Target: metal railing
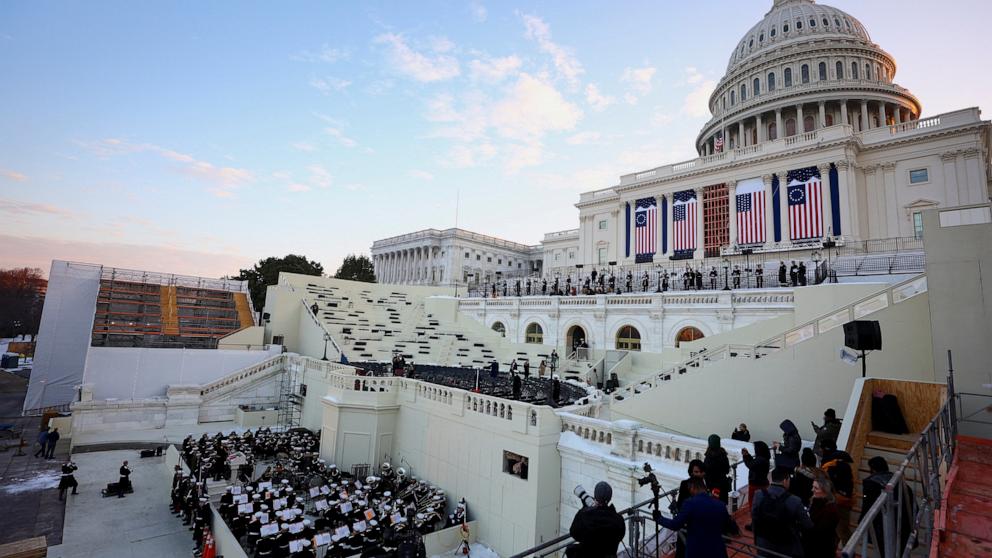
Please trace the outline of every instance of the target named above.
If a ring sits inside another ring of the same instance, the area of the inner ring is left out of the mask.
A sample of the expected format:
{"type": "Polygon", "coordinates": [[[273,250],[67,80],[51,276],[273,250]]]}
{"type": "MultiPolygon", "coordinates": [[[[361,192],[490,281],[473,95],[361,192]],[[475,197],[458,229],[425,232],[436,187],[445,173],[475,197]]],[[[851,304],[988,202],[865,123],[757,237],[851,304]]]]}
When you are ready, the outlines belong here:
{"type": "Polygon", "coordinates": [[[986,400],[992,399],[990,395],[955,392],[950,350],[948,352],[949,373],[947,383],[947,397],[936,414],[924,429],[886,485],[882,493],[867,512],[863,514],[860,524],[842,550],[842,558],[864,557],[869,558],[907,558],[914,548],[929,546],[933,539],[935,530],[935,512],[940,509],[945,496],[947,476],[956,452],[956,438],[960,427],[973,423],[986,426],[990,423],[973,418],[979,413],[987,411],[988,404],[980,404],[974,412],[962,405],[963,397],[976,397],[986,400]],[[911,485],[915,485],[919,493],[914,493],[911,485]]]}

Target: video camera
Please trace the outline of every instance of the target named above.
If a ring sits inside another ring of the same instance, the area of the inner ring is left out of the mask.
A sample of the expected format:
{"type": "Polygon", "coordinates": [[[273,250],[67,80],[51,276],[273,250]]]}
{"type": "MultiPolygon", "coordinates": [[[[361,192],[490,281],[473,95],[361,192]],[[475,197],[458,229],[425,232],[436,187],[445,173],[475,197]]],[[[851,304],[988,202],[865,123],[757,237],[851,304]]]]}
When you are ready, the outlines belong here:
{"type": "Polygon", "coordinates": [[[644,463],[643,470],[646,473],[644,477],[638,479],[639,486],[649,485],[653,494],[654,500],[654,507],[657,508],[660,495],[661,488],[660,484],[649,463],[644,463]]]}

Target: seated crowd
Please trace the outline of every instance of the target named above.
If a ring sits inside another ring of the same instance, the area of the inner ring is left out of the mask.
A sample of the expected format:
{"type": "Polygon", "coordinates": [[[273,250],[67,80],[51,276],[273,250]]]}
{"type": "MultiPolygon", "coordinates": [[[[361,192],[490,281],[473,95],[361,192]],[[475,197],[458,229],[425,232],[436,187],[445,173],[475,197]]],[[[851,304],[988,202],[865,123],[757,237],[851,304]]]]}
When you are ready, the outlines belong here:
{"type": "Polygon", "coordinates": [[[408,475],[403,468],[393,469],[389,463],[382,463],[377,474],[362,473],[364,479],[343,471],[319,458],[319,438],[305,428],[276,433],[265,427],[253,432],[206,435],[195,441],[190,437],[183,441],[182,455],[192,473],[184,473],[179,465],[173,482],[172,507],[174,513],[183,515],[185,524],[191,524],[199,548],[203,532],[211,521],[206,479],[231,479],[231,461],[238,465],[237,483],[226,488],[219,501],[218,514],[249,555],[259,558],[315,558],[319,556],[393,556],[401,552],[412,552],[409,556],[423,556],[422,536],[440,528],[462,525],[468,521],[464,498],[447,514],[447,498],[443,490],[408,475]],[[268,464],[256,478],[255,462],[268,464]]]}

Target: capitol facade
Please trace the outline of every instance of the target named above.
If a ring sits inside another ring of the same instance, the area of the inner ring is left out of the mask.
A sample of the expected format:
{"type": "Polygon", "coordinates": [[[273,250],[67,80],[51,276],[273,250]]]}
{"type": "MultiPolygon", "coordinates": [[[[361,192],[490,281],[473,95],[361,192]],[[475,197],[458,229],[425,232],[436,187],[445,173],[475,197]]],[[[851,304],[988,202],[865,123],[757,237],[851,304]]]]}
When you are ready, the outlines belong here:
{"type": "MultiPolygon", "coordinates": [[[[578,229],[548,233],[541,245],[517,251],[514,260],[526,259],[531,265],[501,271],[504,277],[537,272],[574,271],[576,266],[656,264],[742,254],[767,254],[767,259],[777,261],[776,252],[820,248],[827,239],[839,245],[866,240],[919,237],[922,232],[922,210],[987,202],[990,196],[990,126],[976,106],[937,115],[924,115],[922,102],[896,82],[895,58],[872,41],[864,25],[844,11],[809,0],[775,0],[771,10],[740,39],[730,56],[726,73],[708,99],[712,117],[697,135],[695,159],[621,175],[617,184],[580,194],[578,229]]],[[[403,276],[385,275],[383,281],[394,283],[418,282],[435,285],[471,282],[490,277],[469,250],[468,259],[454,258],[446,262],[447,273],[437,275],[418,263],[403,276]]],[[[377,241],[371,249],[378,268],[432,251],[428,234],[423,245],[377,241]]],[[[463,246],[445,252],[463,254],[463,246]]]]}

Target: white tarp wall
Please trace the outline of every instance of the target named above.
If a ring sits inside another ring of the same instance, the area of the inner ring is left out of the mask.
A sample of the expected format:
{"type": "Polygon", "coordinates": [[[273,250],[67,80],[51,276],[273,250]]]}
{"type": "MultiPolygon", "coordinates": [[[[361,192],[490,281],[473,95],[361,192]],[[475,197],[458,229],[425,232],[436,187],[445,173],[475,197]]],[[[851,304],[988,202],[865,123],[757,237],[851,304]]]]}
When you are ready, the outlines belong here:
{"type": "Polygon", "coordinates": [[[140,399],[166,395],[167,385],[203,385],[243,368],[253,365],[281,352],[281,346],[273,346],[267,350],[181,349],[151,348],[90,347],[82,379],[83,383],[93,384],[93,398],[98,401],[111,398],[124,399],[140,399]]]}
{"type": "Polygon", "coordinates": [[[99,290],[102,266],[54,260],[51,268],[34,359],[34,364],[24,405],[24,410],[71,403],[75,398],[75,387],[81,383],[88,349],[90,344],[96,301],[99,290]]]}

